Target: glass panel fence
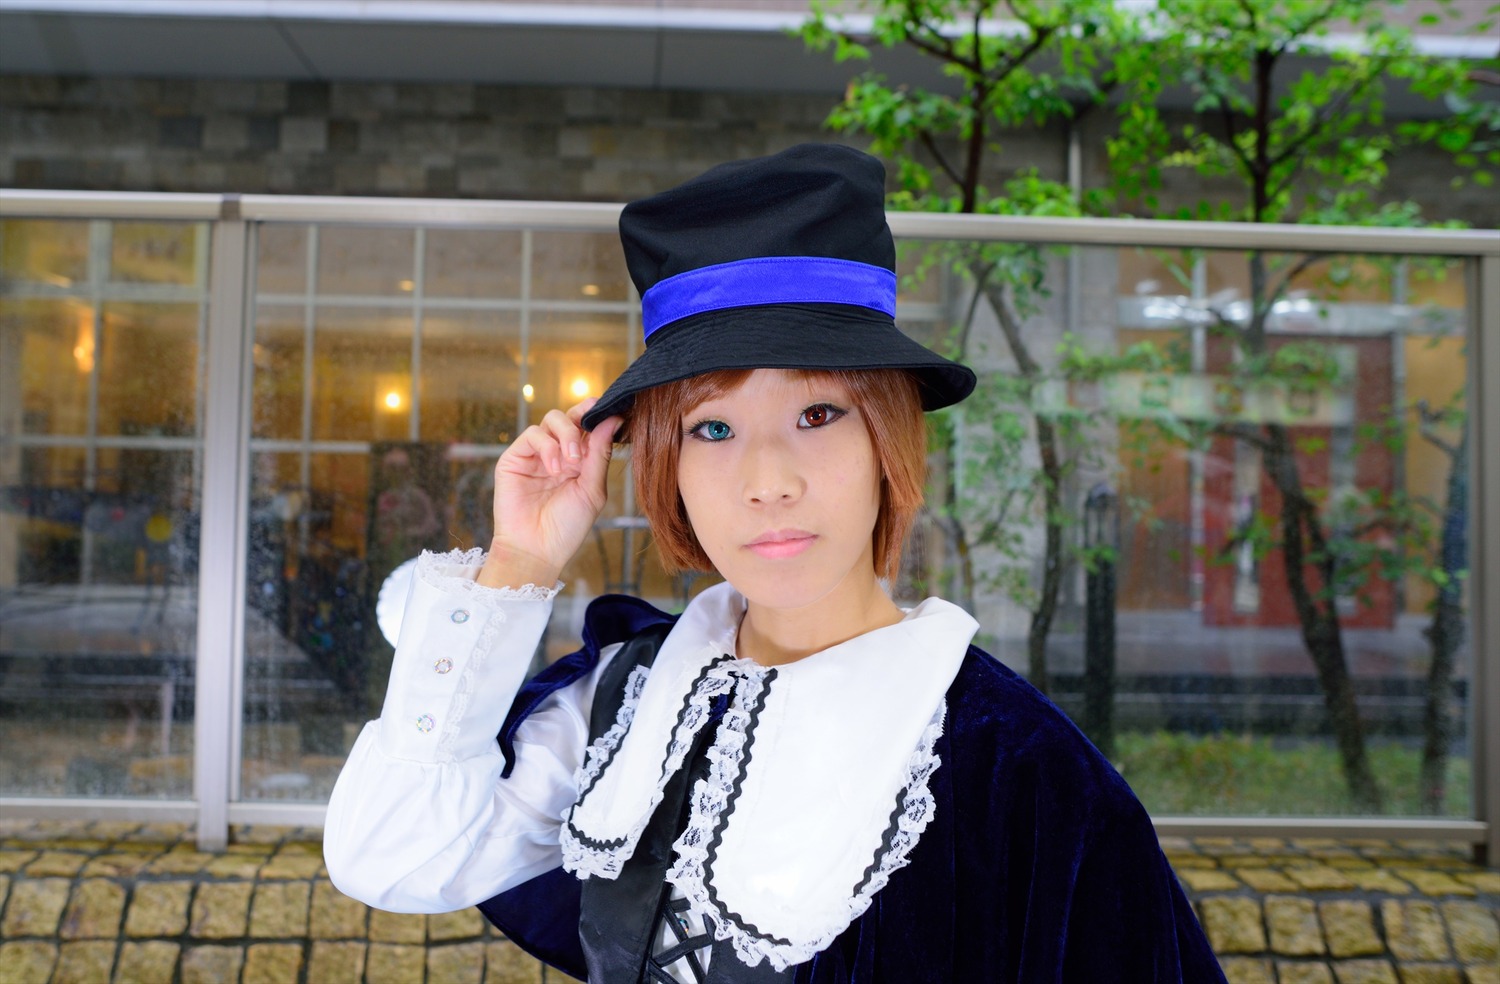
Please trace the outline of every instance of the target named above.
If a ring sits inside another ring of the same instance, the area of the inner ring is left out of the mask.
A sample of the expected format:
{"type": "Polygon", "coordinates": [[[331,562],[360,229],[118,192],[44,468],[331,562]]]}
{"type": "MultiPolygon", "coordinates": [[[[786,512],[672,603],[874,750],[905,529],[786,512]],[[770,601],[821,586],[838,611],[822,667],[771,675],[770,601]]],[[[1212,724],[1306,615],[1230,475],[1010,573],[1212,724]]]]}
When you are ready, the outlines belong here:
{"type": "MultiPolygon", "coordinates": [[[[378,714],[393,651],[373,622],[374,602],[388,573],[421,550],[482,548],[491,540],[494,461],[518,432],[549,411],[600,393],[633,353],[634,310],[617,256],[603,251],[604,234],[514,231],[379,229],[360,232],[313,226],[262,226],[255,317],[245,705],[241,798],[323,801],[362,722],[378,714]]],[[[627,493],[628,454],[612,464],[610,506],[590,542],[563,576],[568,585],[537,655],[538,666],[577,647],[584,604],[601,590],[631,590],[681,604],[691,583],[663,575],[627,493]]]]}
{"type": "Polygon", "coordinates": [[[0,223],[0,748],[0,795],[183,798],[191,796],[202,378],[207,230],[201,224],[11,219],[0,223]]]}
{"type": "MultiPolygon", "coordinates": [[[[981,621],[980,643],[1049,693],[1100,744],[1157,815],[1471,815],[1466,594],[1465,298],[1461,261],[1121,248],[1064,248],[904,242],[899,320],[915,338],[970,362],[982,376],[976,398],[935,420],[928,507],[912,534],[894,593],[906,604],[937,592],[972,608],[981,621]]],[[[616,253],[597,233],[374,230],[363,239],[323,227],[262,227],[255,346],[243,798],[322,801],[361,723],[378,712],[392,651],[373,624],[373,602],[387,573],[420,549],[467,548],[488,543],[494,459],[525,425],[600,390],[638,351],[637,314],[616,253]]],[[[714,578],[665,575],[630,495],[628,452],[612,463],[609,509],[569,570],[536,666],[576,647],[585,603],[600,591],[628,590],[674,610],[714,578]]]]}
{"type": "Polygon", "coordinates": [[[1153,814],[1471,816],[1466,529],[1468,524],[1463,265],[1441,259],[1098,248],[1065,249],[944,243],[956,286],[950,303],[966,358],[982,375],[977,395],[950,414],[951,432],[935,449],[932,484],[954,507],[930,499],[921,580],[972,605],[982,624],[980,643],[1045,689],[1110,756],[1153,814]]]}

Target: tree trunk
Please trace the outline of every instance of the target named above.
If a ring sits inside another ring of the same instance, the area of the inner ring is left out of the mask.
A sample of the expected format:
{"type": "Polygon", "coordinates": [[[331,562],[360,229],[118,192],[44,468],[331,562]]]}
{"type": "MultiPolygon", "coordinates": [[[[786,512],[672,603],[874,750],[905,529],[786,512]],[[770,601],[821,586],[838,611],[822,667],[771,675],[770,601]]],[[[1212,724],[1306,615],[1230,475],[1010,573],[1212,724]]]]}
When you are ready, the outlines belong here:
{"type": "MultiPolygon", "coordinates": [[[[1028,681],[1043,693],[1049,692],[1046,647],[1057,608],[1062,578],[1062,527],[1059,519],[1061,507],[1062,466],[1055,427],[1051,420],[1041,415],[1033,416],[1040,457],[1045,511],[1045,541],[1041,585],[1037,605],[1032,612],[1028,635],[1028,681]]],[[[984,292],[994,310],[1019,373],[1027,381],[1037,381],[1042,370],[1027,348],[1021,334],[1021,320],[1007,292],[1010,288],[1004,284],[984,283],[984,292]]]]}
{"type": "Polygon", "coordinates": [[[1368,762],[1363,727],[1346,660],[1334,593],[1336,558],[1332,555],[1317,511],[1305,494],[1293,455],[1293,446],[1285,426],[1267,425],[1267,443],[1263,455],[1268,472],[1281,497],[1282,556],[1285,573],[1307,651],[1314,664],[1341,759],[1342,770],[1352,799],[1359,809],[1376,813],[1382,812],[1382,793],[1368,762]],[[1307,569],[1310,564],[1319,573],[1322,584],[1316,587],[1308,583],[1307,569]]]}
{"type": "MultiPolygon", "coordinates": [[[[1283,424],[1267,424],[1261,451],[1266,471],[1279,494],[1283,567],[1306,649],[1315,667],[1348,790],[1357,808],[1374,813],[1382,812],[1382,794],[1368,761],[1363,726],[1345,656],[1335,594],[1335,559],[1316,506],[1306,495],[1295,460],[1291,436],[1283,424]],[[1322,583],[1315,588],[1307,580],[1308,566],[1315,568],[1322,583]]],[[[1250,257],[1252,315],[1240,338],[1250,355],[1267,354],[1266,320],[1275,298],[1270,296],[1264,255],[1254,251],[1250,257]]]]}
{"type": "Polygon", "coordinates": [[[1460,575],[1467,567],[1468,453],[1468,431],[1466,426],[1458,447],[1453,452],[1441,535],[1440,568],[1448,577],[1433,605],[1431,622],[1425,632],[1432,649],[1424,711],[1424,741],[1419,780],[1424,813],[1443,814],[1446,795],[1446,761],[1453,730],[1449,707],[1455,656],[1464,638],[1465,628],[1460,575]]]}

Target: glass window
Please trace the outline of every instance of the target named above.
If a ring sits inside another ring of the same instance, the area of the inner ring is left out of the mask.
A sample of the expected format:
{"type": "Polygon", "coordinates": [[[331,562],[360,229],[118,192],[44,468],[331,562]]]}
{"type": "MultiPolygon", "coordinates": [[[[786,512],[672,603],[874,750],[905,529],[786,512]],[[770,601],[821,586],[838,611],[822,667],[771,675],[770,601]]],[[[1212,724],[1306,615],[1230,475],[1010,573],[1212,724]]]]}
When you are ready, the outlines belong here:
{"type": "Polygon", "coordinates": [[[406,439],[409,435],[414,393],[411,376],[413,315],[410,310],[364,307],[350,308],[320,307],[313,333],[312,436],[314,440],[366,441],[406,439]]]}
{"type": "MultiPolygon", "coordinates": [[[[1432,275],[1433,263],[1343,257],[1115,249],[1116,323],[1082,325],[1071,364],[1062,363],[1066,264],[1048,263],[1035,293],[1023,276],[1005,287],[1025,315],[1023,342],[1043,371],[1031,381],[1011,369],[983,372],[977,396],[957,410],[956,440],[936,448],[933,488],[957,481],[958,526],[938,519],[918,523],[917,570],[909,557],[902,581],[954,586],[972,596],[985,646],[1038,683],[1108,751],[1155,814],[1470,816],[1468,696],[1472,655],[1465,643],[1465,494],[1463,305],[1461,278],[1432,275]],[[1112,719],[1085,701],[1086,685],[1113,667],[1112,719]],[[1058,469],[1049,473],[1041,463],[1037,418],[1055,432],[1058,469]],[[1054,555],[1048,553],[1046,489],[1059,488],[1054,555]],[[1330,679],[1353,697],[1330,708],[1323,690],[1330,679]],[[1286,284],[1277,297],[1251,298],[1250,283],[1286,284]],[[1034,631],[1036,612],[1055,604],[1048,633],[1034,631]],[[1424,716],[1429,703],[1441,709],[1441,733],[1424,716]],[[1271,312],[1262,325],[1250,321],[1257,301],[1271,312]],[[1098,628],[1107,614],[1115,645],[1098,628]],[[1444,752],[1424,762],[1424,744],[1444,752]]],[[[993,313],[982,304],[972,327],[972,352],[1006,351],[993,313]]],[[[1109,250],[1090,250],[1091,269],[1107,269],[1109,250]]]]}
{"type": "Polygon", "coordinates": [[[318,229],[317,274],[317,291],[320,295],[394,297],[409,295],[413,292],[415,271],[414,256],[415,230],[405,229],[323,226],[318,229]]]}
{"type": "Polygon", "coordinates": [[[425,232],[426,245],[423,289],[426,296],[444,298],[519,298],[521,294],[522,257],[524,234],[516,231],[430,229],[425,232]]]}
{"type": "Polygon", "coordinates": [[[117,282],[152,284],[192,285],[201,281],[200,272],[204,269],[206,228],[198,224],[118,222],[112,227],[110,279],[117,282]]]}
{"type": "Polygon", "coordinates": [[[259,294],[284,295],[304,294],[307,290],[307,253],[310,227],[297,225],[268,225],[259,227],[257,234],[256,289],[259,294]]]}
{"type": "Polygon", "coordinates": [[[624,301],[630,296],[629,278],[621,256],[618,236],[610,233],[542,232],[532,232],[532,271],[531,294],[532,299],[564,301],[624,301]]]}
{"type": "Polygon", "coordinates": [[[626,366],[626,335],[631,329],[625,316],[542,311],[531,315],[525,385],[531,388],[526,396],[531,421],[539,420],[550,409],[566,409],[588,397],[599,397],[605,388],[626,366]]]}
{"type": "Polygon", "coordinates": [[[252,437],[290,440],[302,439],[306,342],[308,338],[306,308],[261,304],[256,307],[256,331],[252,354],[254,364],[252,410],[252,437]]]}
{"type": "Polygon", "coordinates": [[[194,434],[197,424],[198,339],[201,307],[197,304],[110,303],[102,307],[98,353],[98,429],[101,434],[136,436],[185,436],[194,434]]]}
{"type": "Polygon", "coordinates": [[[0,277],[20,282],[38,283],[60,288],[80,287],[88,278],[90,222],[79,220],[0,219],[0,277]]]}
{"type": "Polygon", "coordinates": [[[203,316],[201,276],[206,238],[200,226],[177,223],[66,223],[13,220],[2,225],[5,278],[0,284],[0,746],[0,796],[189,798],[192,790],[192,700],[196,653],[200,497],[196,410],[201,392],[198,335],[203,316]],[[121,298],[145,293],[173,299],[148,302],[121,298]],[[91,252],[89,242],[111,246],[91,252]]]}
{"type": "Polygon", "coordinates": [[[96,361],[95,309],[83,299],[22,299],[0,296],[0,395],[0,434],[83,435],[89,431],[89,392],[96,361]]]}
{"type": "Polygon", "coordinates": [[[519,403],[523,401],[521,375],[522,342],[517,313],[494,311],[443,311],[426,314],[422,325],[420,394],[421,404],[420,434],[423,440],[464,442],[499,446],[513,440],[519,429],[519,403]]]}

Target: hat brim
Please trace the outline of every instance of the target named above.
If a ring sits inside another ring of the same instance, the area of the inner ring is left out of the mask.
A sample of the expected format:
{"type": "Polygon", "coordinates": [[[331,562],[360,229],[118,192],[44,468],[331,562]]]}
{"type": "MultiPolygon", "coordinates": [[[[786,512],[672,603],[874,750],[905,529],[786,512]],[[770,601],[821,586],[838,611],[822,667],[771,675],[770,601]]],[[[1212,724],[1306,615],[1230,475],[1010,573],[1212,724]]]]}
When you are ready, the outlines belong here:
{"type": "Polygon", "coordinates": [[[957,403],[973,392],[976,380],[971,369],[937,355],[904,334],[887,315],[869,309],[837,304],[783,304],[716,310],[685,318],[654,332],[644,352],[617,378],[581,420],[588,431],[609,417],[629,411],[637,392],[711,371],[766,368],[843,370],[898,369],[910,371],[918,380],[923,409],[931,411],[957,403]]]}

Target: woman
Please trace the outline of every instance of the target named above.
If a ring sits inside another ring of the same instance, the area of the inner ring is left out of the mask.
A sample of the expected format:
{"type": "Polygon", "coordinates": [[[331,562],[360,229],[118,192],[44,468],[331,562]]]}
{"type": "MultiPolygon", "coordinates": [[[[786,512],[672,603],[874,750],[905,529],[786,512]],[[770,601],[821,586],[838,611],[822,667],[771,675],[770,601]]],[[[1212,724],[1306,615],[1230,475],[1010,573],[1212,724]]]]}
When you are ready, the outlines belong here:
{"type": "Polygon", "coordinates": [[[550,963],[593,981],[1223,981],[1140,805],[1117,774],[1054,706],[970,642],[978,623],[939,598],[903,612],[883,591],[920,502],[926,458],[922,412],[959,402],[974,388],[973,373],[911,342],[895,327],[894,249],[883,211],[883,169],[873,158],[840,146],[805,145],[768,158],[731,163],[622,212],[625,258],[641,295],[647,349],[597,402],[550,414],[520,436],[496,466],[496,535],[487,555],[424,555],[416,567],[382,717],[362,732],[330,802],[324,845],[331,878],[347,894],[392,911],[444,911],[476,904],[516,942],[550,963]],[[724,578],[674,618],[630,597],[604,596],[588,608],[582,649],[521,684],[560,574],[603,508],[609,452],[617,433],[631,440],[639,497],[667,566],[718,571],[724,578]]]}

